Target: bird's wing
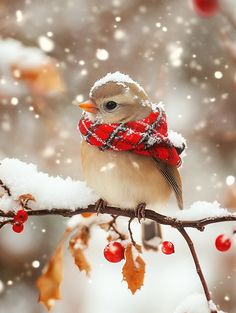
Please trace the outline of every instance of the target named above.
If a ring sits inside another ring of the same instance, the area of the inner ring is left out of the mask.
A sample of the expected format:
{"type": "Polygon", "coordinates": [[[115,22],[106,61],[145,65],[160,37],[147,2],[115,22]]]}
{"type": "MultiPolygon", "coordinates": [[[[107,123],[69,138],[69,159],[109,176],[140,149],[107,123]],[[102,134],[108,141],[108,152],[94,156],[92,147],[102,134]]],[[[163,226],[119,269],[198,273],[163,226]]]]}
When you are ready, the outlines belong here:
{"type": "Polygon", "coordinates": [[[169,165],[162,161],[155,158],[153,158],[158,168],[169,184],[172,188],[175,194],[178,205],[180,209],[183,209],[183,203],[182,186],[182,182],[181,177],[178,170],[176,166],[173,166],[169,165]]]}

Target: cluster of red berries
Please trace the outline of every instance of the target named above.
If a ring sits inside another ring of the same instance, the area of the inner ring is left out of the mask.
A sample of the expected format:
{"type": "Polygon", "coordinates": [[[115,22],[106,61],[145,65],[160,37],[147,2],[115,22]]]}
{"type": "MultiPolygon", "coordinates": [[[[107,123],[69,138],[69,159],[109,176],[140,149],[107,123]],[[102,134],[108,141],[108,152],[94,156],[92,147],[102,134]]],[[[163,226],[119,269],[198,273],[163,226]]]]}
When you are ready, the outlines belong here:
{"type": "Polygon", "coordinates": [[[215,14],[219,9],[219,0],[193,0],[193,5],[195,10],[198,14],[202,16],[209,17],[215,14]]]}
{"type": "Polygon", "coordinates": [[[24,229],[24,224],[28,219],[28,213],[23,209],[21,209],[17,211],[14,217],[14,221],[12,227],[13,231],[17,233],[21,233],[24,229]]]}
{"type": "MultiPolygon", "coordinates": [[[[116,263],[119,262],[124,259],[124,246],[119,242],[109,242],[111,243],[107,244],[104,250],[104,256],[106,260],[112,263],[116,263]]],[[[231,238],[226,235],[222,234],[221,234],[216,238],[215,242],[215,246],[218,251],[224,252],[229,250],[232,244],[231,238]]],[[[164,241],[161,245],[161,250],[164,254],[169,255],[175,253],[175,248],[173,243],[169,241],[164,241]]]]}

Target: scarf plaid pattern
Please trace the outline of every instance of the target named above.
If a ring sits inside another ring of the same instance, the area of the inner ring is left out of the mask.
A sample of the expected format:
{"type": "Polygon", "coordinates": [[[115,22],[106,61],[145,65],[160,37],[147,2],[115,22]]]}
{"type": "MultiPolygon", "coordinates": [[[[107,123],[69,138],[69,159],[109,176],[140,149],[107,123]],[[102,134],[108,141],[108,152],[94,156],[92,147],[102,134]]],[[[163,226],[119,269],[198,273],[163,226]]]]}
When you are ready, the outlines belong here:
{"type": "Polygon", "coordinates": [[[91,145],[97,146],[100,150],[129,151],[142,155],[149,156],[161,160],[170,165],[180,166],[181,162],[181,159],[175,147],[168,138],[168,130],[165,111],[158,106],[155,111],[153,111],[145,118],[141,120],[127,122],[125,123],[113,123],[107,124],[103,123],[99,120],[91,121],[84,113],[78,124],[78,127],[82,135],[83,139],[91,145]]]}

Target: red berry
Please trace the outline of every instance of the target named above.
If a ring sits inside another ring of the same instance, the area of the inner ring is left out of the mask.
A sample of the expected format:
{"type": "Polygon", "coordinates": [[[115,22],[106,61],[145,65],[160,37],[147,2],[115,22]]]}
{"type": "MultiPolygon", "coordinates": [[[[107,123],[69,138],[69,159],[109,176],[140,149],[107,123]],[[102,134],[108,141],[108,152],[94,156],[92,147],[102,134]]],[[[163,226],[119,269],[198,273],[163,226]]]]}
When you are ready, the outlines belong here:
{"type": "Polygon", "coordinates": [[[104,252],[104,256],[107,260],[108,261],[114,263],[120,262],[123,258],[124,260],[124,248],[121,243],[117,242],[111,242],[105,247],[104,252]]]}
{"type": "Polygon", "coordinates": [[[25,210],[21,209],[20,211],[19,209],[14,217],[14,221],[20,223],[24,223],[26,222],[28,218],[28,214],[25,210]]]}
{"type": "Polygon", "coordinates": [[[216,238],[215,243],[216,249],[222,252],[224,252],[230,249],[232,243],[230,238],[227,236],[223,234],[220,235],[216,238]]]}
{"type": "Polygon", "coordinates": [[[24,225],[21,223],[15,222],[17,223],[14,223],[12,227],[13,231],[17,233],[21,233],[24,229],[24,225]]]}
{"type": "Polygon", "coordinates": [[[217,0],[193,0],[193,4],[195,9],[198,14],[202,16],[209,17],[213,15],[218,11],[219,7],[219,1],[217,0]]]}
{"type": "Polygon", "coordinates": [[[161,249],[163,253],[169,255],[174,253],[175,251],[174,244],[172,242],[168,241],[164,241],[162,244],[161,249]]]}

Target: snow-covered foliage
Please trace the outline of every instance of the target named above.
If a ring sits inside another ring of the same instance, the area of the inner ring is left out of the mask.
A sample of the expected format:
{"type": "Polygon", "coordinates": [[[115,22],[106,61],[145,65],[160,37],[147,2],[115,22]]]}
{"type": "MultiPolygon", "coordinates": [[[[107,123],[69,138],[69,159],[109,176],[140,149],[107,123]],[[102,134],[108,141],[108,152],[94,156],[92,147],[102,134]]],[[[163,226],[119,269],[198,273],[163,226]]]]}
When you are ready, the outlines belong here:
{"type": "MultiPolygon", "coordinates": [[[[94,203],[98,198],[86,184],[85,182],[72,180],[72,179],[68,177],[64,179],[58,176],[54,177],[48,175],[37,170],[37,166],[32,164],[25,163],[16,159],[8,159],[8,158],[1,161],[0,170],[0,179],[10,188],[13,199],[17,199],[20,195],[29,193],[32,194],[36,201],[37,202],[33,205],[39,209],[64,208],[74,209],[77,207],[85,207],[89,204],[94,203]]],[[[0,205],[1,209],[8,210],[14,206],[10,199],[6,195],[0,199],[0,205]]]]}

